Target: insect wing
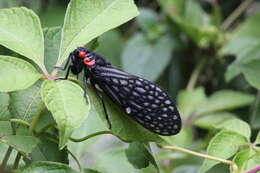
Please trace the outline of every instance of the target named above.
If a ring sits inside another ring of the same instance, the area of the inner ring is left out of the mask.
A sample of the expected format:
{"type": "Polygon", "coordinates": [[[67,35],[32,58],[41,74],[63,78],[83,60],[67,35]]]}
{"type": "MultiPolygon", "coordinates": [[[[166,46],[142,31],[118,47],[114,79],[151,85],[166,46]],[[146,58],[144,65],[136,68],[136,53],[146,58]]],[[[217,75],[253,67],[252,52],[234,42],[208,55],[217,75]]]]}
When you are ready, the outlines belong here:
{"type": "Polygon", "coordinates": [[[168,95],[157,86],[149,81],[133,75],[111,66],[96,66],[92,73],[94,80],[105,93],[131,117],[144,127],[153,132],[162,135],[168,136],[176,134],[180,131],[181,127],[181,119],[178,111],[174,104],[170,99],[168,95]]]}

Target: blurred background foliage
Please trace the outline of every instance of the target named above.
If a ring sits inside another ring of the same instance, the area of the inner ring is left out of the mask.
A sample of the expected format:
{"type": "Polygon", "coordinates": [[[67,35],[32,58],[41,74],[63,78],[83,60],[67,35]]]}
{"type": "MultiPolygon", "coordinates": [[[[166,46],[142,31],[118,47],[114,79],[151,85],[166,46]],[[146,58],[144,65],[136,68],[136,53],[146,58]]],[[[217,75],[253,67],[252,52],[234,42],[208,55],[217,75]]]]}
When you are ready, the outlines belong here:
{"type": "MultiPolygon", "coordinates": [[[[141,14],[135,19],[114,30],[107,32],[98,38],[98,47],[94,50],[111,61],[113,65],[121,68],[131,73],[153,81],[157,83],[168,92],[171,97],[176,101],[183,119],[183,131],[173,140],[176,145],[203,152],[208,146],[209,142],[217,132],[225,127],[237,128],[226,123],[239,118],[250,124],[251,128],[247,134],[242,130],[243,135],[254,141],[260,127],[260,31],[260,1],[246,0],[227,1],[223,0],[135,0],[141,14]]],[[[131,173],[141,171],[136,169],[128,162],[124,151],[128,146],[110,135],[100,136],[81,143],[70,143],[69,147],[78,158],[84,167],[96,168],[100,170],[109,170],[114,173],[120,172],[131,173]]],[[[25,6],[35,11],[40,17],[42,25],[45,29],[45,33],[51,32],[50,37],[56,37],[52,40],[60,40],[59,30],[51,30],[46,27],[62,27],[68,0],[0,0],[0,8],[6,8],[18,6],[25,6]]],[[[199,158],[182,153],[173,153],[166,151],[162,151],[152,147],[156,159],[159,163],[160,172],[189,173],[198,172],[203,160],[199,158]]],[[[0,94],[1,121],[9,118],[11,114],[15,114],[14,109],[10,112],[6,107],[11,99],[22,93],[14,92],[8,95],[4,93],[0,94]]],[[[74,137],[82,137],[100,128],[100,122],[93,120],[91,126],[84,124],[79,130],[74,133],[74,137]]],[[[61,154],[43,156],[37,160],[51,160],[66,163],[65,157],[61,154]]],[[[57,57],[47,53],[45,61],[48,70],[52,69],[57,57]]],[[[216,166],[208,172],[228,172],[228,167],[222,164],[216,166]]],[[[0,46],[0,54],[10,55],[15,54],[0,46]]],[[[258,162],[251,161],[240,167],[242,171],[258,162]]],[[[38,147],[34,153],[45,153],[44,145],[38,147]]],[[[144,168],[141,172],[156,172],[151,166],[144,168]]],[[[1,157],[5,152],[7,146],[0,144],[1,157]]],[[[69,158],[71,166],[76,167],[74,160],[69,158]]],[[[29,88],[27,92],[32,92],[37,85],[29,88]]],[[[47,111],[45,111],[46,116],[41,118],[51,117],[47,111]]],[[[89,117],[95,120],[95,114],[89,117]]],[[[48,118],[42,121],[53,121],[48,118]]],[[[15,106],[16,102],[12,102],[11,106],[15,106]]]]}

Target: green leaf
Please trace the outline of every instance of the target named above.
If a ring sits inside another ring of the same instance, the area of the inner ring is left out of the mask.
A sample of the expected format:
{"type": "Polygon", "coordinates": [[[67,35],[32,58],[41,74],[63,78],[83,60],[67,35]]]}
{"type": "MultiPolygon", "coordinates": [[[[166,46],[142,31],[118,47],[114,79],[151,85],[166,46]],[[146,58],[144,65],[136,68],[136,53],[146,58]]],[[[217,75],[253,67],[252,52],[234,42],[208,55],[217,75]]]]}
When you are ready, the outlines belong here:
{"type": "Polygon", "coordinates": [[[86,119],[89,111],[89,107],[86,103],[86,101],[83,96],[83,90],[76,84],[72,82],[68,81],[54,81],[46,80],[42,85],[41,92],[41,96],[46,106],[50,112],[52,112],[54,118],[58,125],[59,133],[59,146],[61,150],[66,144],[73,131],[81,125],[86,119]]]}
{"type": "Polygon", "coordinates": [[[4,143],[12,147],[18,151],[26,154],[30,153],[36,146],[39,141],[38,140],[38,139],[32,136],[26,136],[14,135],[12,136],[4,136],[0,138],[0,142],[4,143]]]}
{"type": "Polygon", "coordinates": [[[0,12],[0,44],[32,60],[43,70],[45,70],[44,63],[44,46],[43,33],[41,27],[40,21],[37,15],[31,10],[30,10],[23,7],[19,8],[1,9],[0,12]]]}
{"type": "Polygon", "coordinates": [[[240,67],[242,67],[242,71],[245,76],[246,80],[248,81],[250,85],[258,89],[260,89],[260,80],[258,76],[260,75],[260,60],[254,60],[249,63],[245,64],[244,64],[240,67]]]}
{"type": "MultiPolygon", "coordinates": [[[[162,142],[162,138],[159,136],[147,130],[122,111],[118,105],[116,105],[108,98],[104,95],[103,94],[104,97],[108,115],[112,126],[112,130],[113,134],[117,136],[126,141],[132,141],[147,142],[151,141],[162,142]]],[[[88,87],[88,95],[90,100],[91,106],[98,114],[101,118],[104,123],[107,124],[107,120],[105,118],[104,110],[99,98],[96,96],[92,87],[88,87]]]]}
{"type": "Polygon", "coordinates": [[[260,25],[259,23],[260,17],[260,13],[255,13],[255,14],[245,20],[245,22],[241,24],[237,28],[234,32],[234,37],[239,37],[243,36],[255,38],[259,38],[260,36],[259,30],[258,29],[260,25]]]}
{"type": "Polygon", "coordinates": [[[123,69],[132,74],[143,77],[144,78],[153,81],[155,81],[167,66],[168,65],[170,60],[173,47],[172,41],[168,35],[166,35],[160,38],[157,42],[153,43],[149,42],[142,33],[138,33],[129,40],[123,52],[122,57],[122,61],[123,69]],[[160,57],[159,59],[158,61],[158,57],[160,57]],[[148,68],[145,67],[150,67],[148,68]]]}
{"type": "Polygon", "coordinates": [[[198,115],[207,114],[205,113],[210,113],[218,111],[231,110],[241,107],[246,106],[252,103],[254,99],[254,96],[252,95],[239,92],[230,90],[222,90],[215,93],[211,96],[210,96],[205,104],[200,107],[196,113],[198,115]]]}
{"type": "Polygon", "coordinates": [[[44,104],[41,99],[40,93],[41,81],[39,81],[35,83],[35,84],[28,88],[24,90],[14,92],[10,93],[11,102],[10,103],[10,111],[13,117],[14,118],[23,120],[28,122],[31,123],[33,118],[38,116],[43,110],[44,108],[44,104]]]}
{"type": "Polygon", "coordinates": [[[153,165],[157,170],[159,173],[159,169],[153,156],[144,144],[139,142],[132,142],[134,143],[130,143],[128,148],[125,150],[126,156],[128,160],[136,169],[140,169],[148,167],[150,163],[153,164],[153,165]]]}
{"type": "Polygon", "coordinates": [[[11,117],[9,110],[9,108],[10,96],[6,93],[0,93],[0,121],[2,121],[9,120],[11,117]]]}
{"type": "Polygon", "coordinates": [[[57,65],[59,66],[68,56],[70,52],[80,45],[84,45],[93,39],[99,36],[103,33],[120,25],[128,21],[139,14],[137,8],[132,0],[78,0],[72,0],[68,6],[62,31],[62,38],[60,50],[59,59],[57,65]]]}
{"type": "Polygon", "coordinates": [[[120,67],[121,67],[121,55],[125,42],[124,44],[123,39],[122,37],[118,31],[112,30],[114,31],[109,31],[100,36],[98,40],[99,40],[99,45],[95,52],[97,52],[103,56],[113,64],[113,66],[120,67]]]}
{"type": "Polygon", "coordinates": [[[44,28],[43,33],[44,31],[44,62],[49,73],[50,72],[53,70],[53,69],[57,61],[61,38],[61,27],[52,27],[48,28],[44,28]]]}
{"type": "Polygon", "coordinates": [[[59,150],[58,144],[48,140],[43,136],[44,137],[41,137],[39,142],[37,146],[33,149],[32,153],[30,153],[31,161],[35,162],[36,161],[50,161],[64,163],[68,163],[68,154],[66,150],[59,150]]]}
{"type": "Polygon", "coordinates": [[[216,128],[221,129],[228,131],[231,131],[236,133],[247,138],[248,141],[250,141],[251,134],[251,130],[249,124],[244,121],[237,119],[230,119],[225,121],[221,123],[219,123],[216,127],[216,128]]]}
{"type": "Polygon", "coordinates": [[[255,141],[254,144],[259,145],[260,143],[260,131],[259,131],[255,141]]]}
{"type": "Polygon", "coordinates": [[[189,90],[184,90],[179,93],[178,98],[178,107],[180,112],[183,117],[188,117],[192,115],[202,104],[203,106],[207,98],[206,97],[205,92],[203,88],[195,88],[197,89],[189,90]]]}
{"type": "MultiPolygon", "coordinates": [[[[221,131],[212,138],[207,148],[207,154],[217,157],[224,158],[222,159],[227,159],[234,155],[238,150],[240,146],[245,145],[247,142],[243,136],[237,134],[237,133],[226,131],[221,131]]],[[[209,160],[205,160],[200,168],[200,173],[203,173],[207,171],[215,165],[219,163],[219,162],[211,160],[207,159],[209,160]]]]}
{"type": "Polygon", "coordinates": [[[2,136],[11,135],[13,134],[12,126],[11,128],[11,123],[8,121],[0,121],[0,139],[2,136]]]}
{"type": "Polygon", "coordinates": [[[0,81],[1,85],[0,88],[0,92],[8,92],[12,91],[21,90],[27,88],[37,81],[41,76],[31,64],[25,61],[24,60],[9,56],[0,56],[0,77],[1,75],[0,81]]]}
{"type": "Polygon", "coordinates": [[[196,121],[195,119],[194,125],[198,126],[199,127],[209,129],[213,129],[220,128],[219,125],[219,124],[223,124],[225,122],[229,120],[232,120],[236,118],[237,117],[233,114],[228,112],[218,112],[214,113],[210,113],[201,117],[199,117],[196,121]]]}
{"type": "Polygon", "coordinates": [[[48,173],[80,173],[70,168],[68,165],[55,162],[49,162],[45,161],[47,162],[34,162],[31,164],[21,169],[16,171],[15,173],[48,173]]]}
{"type": "Polygon", "coordinates": [[[258,153],[254,150],[250,148],[246,149],[245,149],[236,154],[236,155],[233,160],[238,166],[240,171],[243,172],[251,168],[253,168],[258,165],[259,165],[260,161],[260,157],[259,153],[258,153]]]}

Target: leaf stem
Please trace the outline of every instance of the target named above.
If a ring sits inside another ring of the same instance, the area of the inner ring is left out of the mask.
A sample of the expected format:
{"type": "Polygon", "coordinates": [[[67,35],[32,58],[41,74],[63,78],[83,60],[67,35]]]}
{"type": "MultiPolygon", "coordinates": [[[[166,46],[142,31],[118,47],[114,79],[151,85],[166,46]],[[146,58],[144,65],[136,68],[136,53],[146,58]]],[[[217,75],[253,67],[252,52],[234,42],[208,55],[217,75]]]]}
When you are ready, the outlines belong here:
{"type": "Polygon", "coordinates": [[[80,172],[82,172],[82,168],[80,163],[76,156],[69,150],[67,148],[67,152],[70,154],[77,164],[79,168],[80,172]]]}
{"type": "Polygon", "coordinates": [[[1,166],[2,164],[3,169],[5,169],[5,167],[9,159],[12,152],[13,148],[9,146],[4,157],[1,166]]]}
{"type": "Polygon", "coordinates": [[[30,124],[27,122],[23,120],[19,119],[10,119],[9,121],[13,123],[15,123],[28,127],[30,127],[30,124]]]}
{"type": "Polygon", "coordinates": [[[200,73],[202,69],[206,63],[206,59],[204,57],[196,66],[193,72],[192,73],[188,83],[186,89],[190,90],[194,88],[198,79],[200,73]]]}
{"type": "Polygon", "coordinates": [[[82,138],[77,139],[70,137],[70,140],[74,142],[81,142],[86,140],[92,137],[104,134],[114,134],[110,131],[99,131],[101,132],[97,132],[86,136],[82,138]]]}
{"type": "Polygon", "coordinates": [[[258,109],[257,109],[260,103],[260,90],[257,91],[257,96],[253,106],[252,105],[253,109],[252,112],[253,110],[253,112],[251,116],[250,124],[254,127],[254,122],[257,116],[258,109]]]}
{"type": "Polygon", "coordinates": [[[22,155],[20,154],[22,153],[18,152],[15,159],[13,167],[13,169],[17,169],[22,155]]]}
{"type": "Polygon", "coordinates": [[[229,160],[227,160],[220,158],[216,157],[201,153],[196,152],[183,148],[176,146],[164,146],[158,145],[159,148],[168,150],[184,152],[185,153],[199,157],[216,161],[226,164],[230,165],[232,168],[234,173],[240,173],[237,164],[229,160]]]}
{"type": "Polygon", "coordinates": [[[246,173],[258,173],[256,172],[260,171],[260,165],[256,165],[255,167],[250,169],[245,172],[246,173]]]}
{"type": "Polygon", "coordinates": [[[224,31],[228,29],[237,18],[252,4],[254,0],[245,0],[230,14],[222,24],[221,27],[224,31]]]}

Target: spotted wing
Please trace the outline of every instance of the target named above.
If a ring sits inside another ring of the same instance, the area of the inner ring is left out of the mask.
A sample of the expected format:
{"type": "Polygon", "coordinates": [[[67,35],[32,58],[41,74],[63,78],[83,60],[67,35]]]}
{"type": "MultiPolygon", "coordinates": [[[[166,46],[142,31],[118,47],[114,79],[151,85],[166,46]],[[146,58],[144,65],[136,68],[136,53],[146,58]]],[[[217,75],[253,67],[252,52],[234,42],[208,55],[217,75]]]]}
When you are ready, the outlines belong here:
{"type": "Polygon", "coordinates": [[[174,104],[170,99],[168,95],[157,86],[149,81],[133,75],[111,66],[96,66],[92,71],[92,76],[94,80],[105,93],[131,117],[139,123],[144,127],[153,132],[158,134],[167,136],[176,134],[180,131],[181,127],[181,119],[178,111],[174,104]]]}

